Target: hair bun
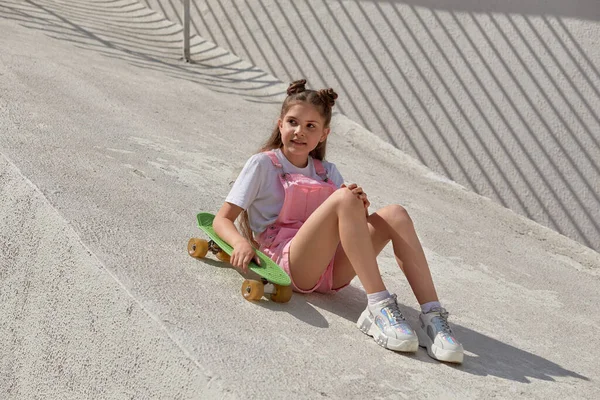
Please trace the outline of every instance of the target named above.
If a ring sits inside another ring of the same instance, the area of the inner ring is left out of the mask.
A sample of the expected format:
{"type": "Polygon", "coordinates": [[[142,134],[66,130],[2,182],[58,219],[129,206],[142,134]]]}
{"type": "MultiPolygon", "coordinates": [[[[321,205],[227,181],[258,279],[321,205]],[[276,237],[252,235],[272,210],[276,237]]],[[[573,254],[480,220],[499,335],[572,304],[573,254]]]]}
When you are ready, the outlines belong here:
{"type": "Polygon", "coordinates": [[[289,96],[295,94],[300,93],[306,90],[305,87],[307,81],[304,79],[300,79],[302,80],[298,80],[291,83],[290,84],[287,90],[288,97],[289,96]]]}
{"type": "Polygon", "coordinates": [[[331,108],[335,105],[335,101],[338,97],[337,93],[331,88],[327,88],[329,89],[322,89],[317,92],[319,96],[327,106],[331,108]]]}

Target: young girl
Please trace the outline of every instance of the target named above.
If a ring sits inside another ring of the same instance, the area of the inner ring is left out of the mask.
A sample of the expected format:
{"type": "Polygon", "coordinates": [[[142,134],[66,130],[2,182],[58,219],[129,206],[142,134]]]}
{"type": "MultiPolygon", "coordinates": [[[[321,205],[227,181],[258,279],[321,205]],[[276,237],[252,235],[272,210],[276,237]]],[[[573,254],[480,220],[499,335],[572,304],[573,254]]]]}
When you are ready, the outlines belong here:
{"type": "Polygon", "coordinates": [[[357,275],[367,293],[368,305],[357,321],[357,326],[383,347],[400,352],[416,352],[419,344],[426,347],[430,356],[441,361],[461,363],[463,359],[463,347],[454,337],[447,321],[448,312],[440,305],[425,256],[407,211],[399,205],[391,205],[369,214],[369,201],[362,188],[354,184],[346,185],[334,164],[324,161],[326,144],[333,107],[337,96],[333,89],[307,90],[305,79],[290,83],[277,125],[269,139],[259,152],[248,160],[213,222],[216,233],[234,247],[230,263],[246,272],[250,260],[258,261],[254,248],[258,248],[269,256],[289,274],[295,291],[303,293],[317,292],[324,293],[339,291],[349,284],[357,275]],[[389,293],[382,280],[376,258],[390,240],[397,260],[421,306],[420,325],[415,333],[399,310],[395,295],[389,293]],[[239,233],[233,222],[242,214],[239,233]]]}

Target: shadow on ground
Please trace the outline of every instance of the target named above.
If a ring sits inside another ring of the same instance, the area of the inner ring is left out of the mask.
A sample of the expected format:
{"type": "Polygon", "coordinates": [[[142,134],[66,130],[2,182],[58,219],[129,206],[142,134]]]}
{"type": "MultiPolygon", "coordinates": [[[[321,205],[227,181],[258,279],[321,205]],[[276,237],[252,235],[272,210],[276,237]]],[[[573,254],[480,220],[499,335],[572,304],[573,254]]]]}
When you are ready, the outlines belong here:
{"type": "MultiPolygon", "coordinates": [[[[570,371],[551,361],[515,347],[461,325],[454,324],[450,321],[454,332],[464,346],[466,351],[464,362],[461,366],[447,365],[451,367],[478,376],[494,376],[523,383],[529,383],[532,378],[547,381],[554,381],[556,377],[571,377],[587,381],[591,379],[575,372],[570,371]]],[[[351,285],[336,294],[326,295],[314,293],[306,295],[295,293],[289,303],[285,304],[274,303],[264,298],[254,304],[274,312],[287,313],[309,325],[319,328],[329,328],[330,324],[319,310],[325,310],[354,323],[366,306],[366,298],[363,290],[351,285]]],[[[234,268],[229,264],[206,258],[201,261],[215,267],[233,269],[246,279],[261,279],[251,272],[244,274],[234,268]]],[[[402,310],[407,319],[413,323],[418,319],[418,311],[409,307],[401,306],[402,310]]],[[[402,356],[414,357],[424,362],[437,362],[428,357],[424,349],[420,348],[419,352],[415,355],[400,354],[402,356]]]]}
{"type": "MultiPolygon", "coordinates": [[[[478,376],[494,376],[523,383],[528,383],[533,379],[548,381],[554,381],[556,377],[572,377],[586,381],[590,379],[575,372],[570,371],[547,359],[517,348],[463,326],[451,323],[454,332],[464,345],[466,352],[463,366],[447,366],[478,376]]],[[[289,312],[308,323],[314,325],[324,318],[315,314],[320,309],[327,310],[354,323],[366,306],[365,294],[362,290],[353,286],[349,287],[334,295],[325,295],[313,294],[304,296],[295,294],[295,303],[305,302],[315,308],[306,314],[298,315],[306,312],[307,307],[303,305],[292,308],[289,312]]],[[[412,308],[401,306],[402,310],[409,321],[416,321],[418,317],[418,312],[412,308]]],[[[436,362],[429,358],[421,347],[416,356],[419,360],[426,362],[436,362]]]]}
{"type": "Polygon", "coordinates": [[[56,3],[45,0],[5,0],[0,5],[0,18],[12,20],[25,27],[42,32],[51,38],[72,43],[77,48],[96,52],[110,58],[118,59],[140,68],[159,71],[178,79],[183,79],[198,84],[219,93],[236,94],[249,101],[273,103],[281,100],[275,100],[284,93],[278,86],[282,83],[251,64],[240,59],[229,52],[195,35],[191,43],[191,54],[194,61],[190,63],[182,62],[181,34],[182,28],[136,1],[130,0],[119,0],[100,2],[56,3]]]}

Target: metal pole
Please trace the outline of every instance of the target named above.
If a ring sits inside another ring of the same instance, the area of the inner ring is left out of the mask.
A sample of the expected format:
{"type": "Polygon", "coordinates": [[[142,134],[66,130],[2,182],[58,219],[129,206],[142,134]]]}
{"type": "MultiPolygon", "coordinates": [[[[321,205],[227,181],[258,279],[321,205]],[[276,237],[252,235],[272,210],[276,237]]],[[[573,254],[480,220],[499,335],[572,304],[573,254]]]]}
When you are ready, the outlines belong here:
{"type": "Polygon", "coordinates": [[[183,0],[183,33],[184,37],[183,38],[183,57],[185,62],[190,62],[190,4],[190,0],[183,0]]]}

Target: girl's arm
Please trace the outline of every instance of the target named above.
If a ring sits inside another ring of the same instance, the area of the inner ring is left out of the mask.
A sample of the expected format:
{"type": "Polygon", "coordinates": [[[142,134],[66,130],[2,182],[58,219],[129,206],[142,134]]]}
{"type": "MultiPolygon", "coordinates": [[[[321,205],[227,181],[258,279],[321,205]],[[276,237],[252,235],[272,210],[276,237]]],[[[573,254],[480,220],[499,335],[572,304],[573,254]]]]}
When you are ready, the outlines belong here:
{"type": "Polygon", "coordinates": [[[234,267],[239,268],[246,272],[249,263],[253,260],[258,264],[259,260],[252,246],[239,232],[233,223],[243,210],[240,206],[225,202],[214,218],[213,227],[219,236],[233,247],[233,251],[231,257],[230,262],[234,267]]]}

